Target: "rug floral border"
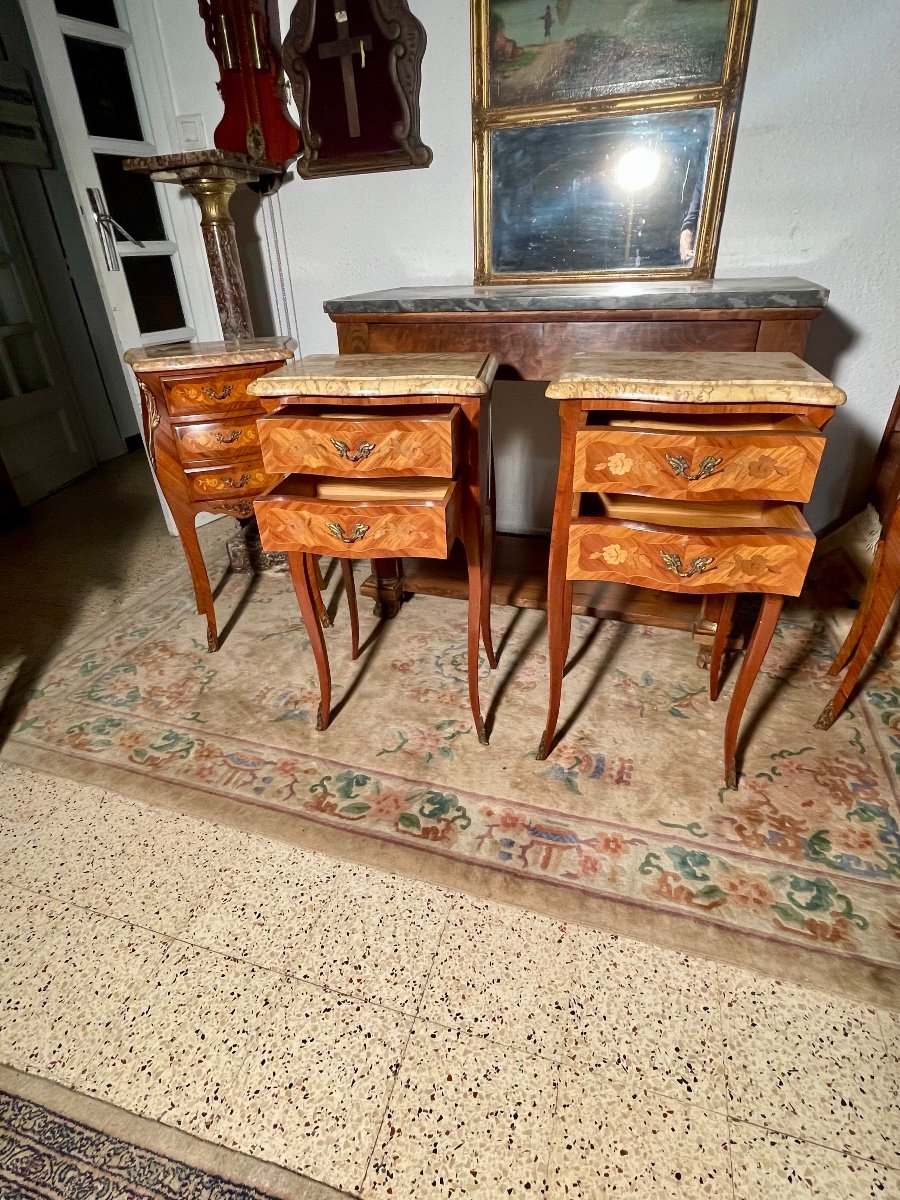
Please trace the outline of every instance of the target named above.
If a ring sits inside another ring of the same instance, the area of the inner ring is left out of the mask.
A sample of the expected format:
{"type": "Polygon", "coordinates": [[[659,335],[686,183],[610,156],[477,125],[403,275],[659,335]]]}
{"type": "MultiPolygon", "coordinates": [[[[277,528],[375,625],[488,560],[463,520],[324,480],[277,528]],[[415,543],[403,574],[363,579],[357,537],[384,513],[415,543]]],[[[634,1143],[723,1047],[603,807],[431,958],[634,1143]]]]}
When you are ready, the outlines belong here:
{"type": "MultiPolygon", "coordinates": [[[[835,850],[824,831],[800,831],[780,816],[768,795],[769,786],[788,786],[810,748],[800,745],[773,753],[769,768],[746,782],[738,832],[745,851],[719,845],[715,833],[694,822],[657,833],[472,792],[446,790],[386,769],[363,768],[304,751],[290,753],[263,740],[216,734],[188,721],[172,722],[127,712],[127,656],[173,621],[192,611],[183,596],[170,591],[141,606],[131,605],[118,619],[59,660],[23,714],[14,735],[16,741],[175,785],[297,815],[307,820],[613,901],[694,918],[728,931],[893,968],[899,964],[884,948],[900,947],[900,830],[895,815],[872,797],[870,782],[839,761],[826,785],[846,793],[846,817],[858,834],[853,852],[835,850]],[[101,685],[117,674],[114,692],[101,685]]],[[[561,786],[577,791],[579,782],[613,770],[617,786],[629,786],[627,763],[605,763],[600,756],[579,750],[547,769],[561,786]]],[[[893,751],[889,779],[900,769],[900,738],[893,735],[900,715],[900,688],[870,693],[864,706],[867,720],[884,725],[893,751]]],[[[433,739],[423,750],[424,766],[465,731],[458,721],[437,722],[433,739]]],[[[198,670],[204,669],[206,649],[196,642],[198,670]]],[[[299,709],[292,719],[306,720],[299,709]]]]}

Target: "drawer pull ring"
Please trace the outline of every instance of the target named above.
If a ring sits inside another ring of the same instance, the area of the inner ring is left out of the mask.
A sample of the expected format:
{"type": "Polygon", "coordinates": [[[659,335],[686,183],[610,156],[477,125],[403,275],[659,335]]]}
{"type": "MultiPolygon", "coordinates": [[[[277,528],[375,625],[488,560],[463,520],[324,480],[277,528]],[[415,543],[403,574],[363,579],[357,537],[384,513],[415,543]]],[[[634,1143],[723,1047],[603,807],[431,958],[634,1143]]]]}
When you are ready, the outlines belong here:
{"type": "Polygon", "coordinates": [[[222,444],[232,444],[236,442],[240,439],[242,431],[239,429],[234,429],[227,435],[220,433],[216,433],[216,440],[222,444]]]}
{"type": "Polygon", "coordinates": [[[250,475],[247,473],[243,473],[237,481],[232,477],[225,477],[223,480],[224,484],[230,488],[237,489],[244,487],[250,481],[250,475]]]}
{"type": "Polygon", "coordinates": [[[333,522],[326,522],[326,527],[333,536],[348,545],[352,544],[364,538],[370,527],[367,525],[360,523],[355,524],[349,535],[345,534],[341,525],[333,522]]]}
{"type": "Polygon", "coordinates": [[[668,553],[664,551],[659,552],[667,570],[682,578],[688,579],[697,574],[703,574],[715,561],[712,556],[698,556],[693,559],[687,570],[683,569],[681,557],[676,553],[668,553]]]}
{"type": "Polygon", "coordinates": [[[330,438],[332,444],[338,452],[339,457],[353,463],[359,462],[368,458],[372,451],[376,448],[374,443],[370,443],[364,441],[360,443],[355,451],[351,452],[348,445],[344,442],[334,438],[330,438]]]}
{"type": "Polygon", "coordinates": [[[217,393],[214,386],[208,385],[202,388],[202,393],[213,400],[222,401],[228,398],[231,394],[233,390],[233,385],[228,384],[223,387],[221,391],[217,393]]]}
{"type": "Polygon", "coordinates": [[[665,458],[673,473],[689,482],[694,482],[712,475],[721,465],[723,459],[713,456],[707,456],[702,459],[696,472],[689,475],[689,463],[682,455],[665,454],[665,458]]]}

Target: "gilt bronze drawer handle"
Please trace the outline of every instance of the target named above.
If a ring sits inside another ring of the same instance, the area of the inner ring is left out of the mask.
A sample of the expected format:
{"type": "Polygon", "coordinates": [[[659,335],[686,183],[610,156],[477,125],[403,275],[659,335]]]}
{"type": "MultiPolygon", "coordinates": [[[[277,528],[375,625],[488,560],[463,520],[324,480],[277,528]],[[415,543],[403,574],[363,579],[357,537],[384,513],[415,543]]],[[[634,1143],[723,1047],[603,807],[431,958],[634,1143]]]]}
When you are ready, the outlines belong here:
{"type": "Polygon", "coordinates": [[[712,475],[722,464],[722,458],[711,456],[707,456],[702,459],[697,471],[689,475],[689,464],[686,458],[681,455],[666,454],[665,457],[668,464],[675,475],[683,478],[689,482],[694,482],[712,475]]]}
{"type": "Polygon", "coordinates": [[[238,441],[242,435],[242,431],[239,429],[234,429],[227,435],[220,433],[216,433],[216,440],[222,444],[232,444],[238,441]]]}
{"type": "Polygon", "coordinates": [[[345,534],[341,525],[333,522],[326,522],[326,527],[330,533],[344,543],[350,545],[364,538],[370,527],[367,525],[360,523],[355,524],[350,534],[345,534]]]}
{"type": "Polygon", "coordinates": [[[371,453],[375,448],[375,444],[363,441],[359,445],[355,451],[351,452],[347,444],[340,440],[331,437],[332,444],[338,452],[339,457],[346,460],[351,463],[356,463],[368,458],[371,453]]]}
{"type": "Polygon", "coordinates": [[[682,578],[687,579],[695,575],[704,573],[715,561],[712,556],[698,556],[693,559],[687,570],[683,569],[681,557],[676,553],[668,553],[664,551],[659,552],[667,570],[682,578]]]}
{"type": "Polygon", "coordinates": [[[224,386],[220,392],[216,392],[215,388],[211,384],[202,388],[202,393],[213,400],[221,401],[227,399],[231,394],[233,390],[233,385],[229,384],[224,386]]]}
{"type": "Polygon", "coordinates": [[[223,483],[230,488],[238,489],[243,487],[250,481],[250,475],[247,473],[243,473],[237,481],[231,477],[226,477],[223,479],[223,483]]]}

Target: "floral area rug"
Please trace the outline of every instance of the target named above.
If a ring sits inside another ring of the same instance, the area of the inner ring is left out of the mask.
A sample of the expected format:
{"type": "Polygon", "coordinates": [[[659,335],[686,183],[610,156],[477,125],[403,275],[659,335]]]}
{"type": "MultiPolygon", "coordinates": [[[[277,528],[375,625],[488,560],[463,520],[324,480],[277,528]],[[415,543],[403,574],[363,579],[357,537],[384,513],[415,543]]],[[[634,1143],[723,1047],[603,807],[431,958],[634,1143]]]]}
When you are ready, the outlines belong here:
{"type": "Polygon", "coordinates": [[[534,758],[545,715],[547,665],[544,614],[495,608],[495,638],[503,644],[499,670],[481,672],[492,744],[480,746],[472,730],[465,684],[465,606],[457,601],[418,597],[383,626],[363,615],[364,655],[351,661],[344,599],[335,594],[336,627],[327,632],[338,711],[328,732],[315,732],[314,665],[288,578],[229,579],[217,601],[223,625],[232,612],[232,627],[219,654],[208,655],[202,628],[180,572],[54,661],[18,722],[5,755],[61,774],[84,775],[125,793],[220,815],[216,800],[285,818],[279,834],[380,865],[591,923],[620,924],[621,931],[809,981],[870,981],[873,1000],[900,1004],[900,835],[897,785],[900,768],[900,657],[890,650],[860,701],[826,733],[813,726],[834,685],[825,675],[838,641],[817,609],[795,606],[780,623],[744,720],[743,774],[737,792],[723,787],[722,740],[732,677],[719,703],[710,704],[694,644],[685,633],[576,618],[564,693],[562,741],[546,763],[534,758]]]}

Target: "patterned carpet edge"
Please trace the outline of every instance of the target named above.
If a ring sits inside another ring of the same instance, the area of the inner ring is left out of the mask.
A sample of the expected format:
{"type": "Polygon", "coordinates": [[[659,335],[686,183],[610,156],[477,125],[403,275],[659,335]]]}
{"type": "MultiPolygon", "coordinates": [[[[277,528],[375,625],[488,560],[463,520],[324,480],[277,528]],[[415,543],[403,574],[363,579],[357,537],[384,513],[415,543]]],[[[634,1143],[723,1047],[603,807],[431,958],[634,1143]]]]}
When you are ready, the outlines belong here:
{"type": "Polygon", "coordinates": [[[346,1194],[294,1173],[213,1144],[44,1080],[0,1065],[0,1194],[31,1200],[66,1200],[75,1195],[101,1200],[223,1200],[346,1200],[346,1194]]]}

